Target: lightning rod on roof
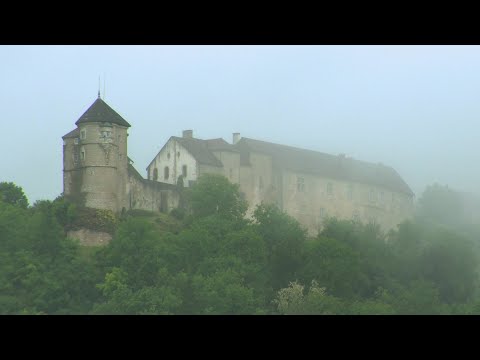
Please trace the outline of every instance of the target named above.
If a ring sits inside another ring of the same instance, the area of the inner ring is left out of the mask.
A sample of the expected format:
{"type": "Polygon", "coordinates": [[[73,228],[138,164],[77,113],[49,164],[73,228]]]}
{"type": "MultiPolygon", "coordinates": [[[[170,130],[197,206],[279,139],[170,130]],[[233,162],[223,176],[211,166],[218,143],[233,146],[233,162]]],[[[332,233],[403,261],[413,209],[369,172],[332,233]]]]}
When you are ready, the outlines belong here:
{"type": "Polygon", "coordinates": [[[104,93],[103,98],[105,101],[106,95],[106,91],[105,87],[107,87],[105,85],[106,81],[106,77],[104,72],[104,93]]]}
{"type": "Polygon", "coordinates": [[[98,94],[98,98],[100,98],[100,77],[99,75],[99,79],[98,94]]]}

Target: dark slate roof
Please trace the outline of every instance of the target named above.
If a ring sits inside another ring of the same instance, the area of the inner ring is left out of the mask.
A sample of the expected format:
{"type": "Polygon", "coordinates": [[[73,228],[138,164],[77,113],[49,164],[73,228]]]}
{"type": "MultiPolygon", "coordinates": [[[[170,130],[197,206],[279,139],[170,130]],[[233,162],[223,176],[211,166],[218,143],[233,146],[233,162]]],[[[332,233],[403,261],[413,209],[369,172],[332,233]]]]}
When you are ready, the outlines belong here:
{"type": "Polygon", "coordinates": [[[217,139],[202,140],[205,141],[209,150],[216,151],[223,151],[238,152],[238,149],[237,149],[232,145],[225,141],[224,139],[220,138],[215,138],[217,139]]]}
{"type": "Polygon", "coordinates": [[[208,145],[208,141],[194,138],[187,138],[171,136],[173,137],[171,138],[179,142],[182,146],[186,148],[197,161],[202,164],[215,166],[219,167],[223,167],[223,165],[219,159],[214,155],[208,145]]]}
{"type": "Polygon", "coordinates": [[[241,165],[248,165],[248,154],[250,151],[263,153],[271,156],[273,164],[278,167],[298,172],[308,173],[320,175],[328,177],[384,187],[391,190],[405,193],[409,195],[414,195],[412,191],[396,171],[392,168],[384,165],[371,163],[344,157],[282,145],[246,138],[242,138],[236,145],[241,154],[241,165]]]}
{"type": "Polygon", "coordinates": [[[100,98],[97,98],[93,104],[89,107],[81,117],[77,120],[76,125],[84,123],[95,122],[108,122],[127,127],[132,126],[124,119],[114,110],[100,98]]]}
{"type": "Polygon", "coordinates": [[[79,128],[77,128],[73,130],[68,133],[61,138],[63,139],[70,138],[74,138],[79,137],[79,128]]]}

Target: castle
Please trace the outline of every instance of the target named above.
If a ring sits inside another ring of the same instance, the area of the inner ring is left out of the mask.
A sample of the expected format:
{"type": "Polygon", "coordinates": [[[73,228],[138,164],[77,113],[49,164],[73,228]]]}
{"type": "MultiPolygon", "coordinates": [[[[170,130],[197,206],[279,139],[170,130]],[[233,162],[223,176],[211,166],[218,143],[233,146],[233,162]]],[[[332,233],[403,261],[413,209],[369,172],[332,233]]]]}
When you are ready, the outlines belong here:
{"type": "Polygon", "coordinates": [[[221,138],[205,140],[194,138],[192,130],[184,130],[181,137],[172,136],[148,165],[146,179],[139,174],[128,157],[127,144],[129,123],[101,99],[100,94],[96,100],[76,122],[77,128],[63,136],[64,194],[88,207],[112,210],[117,213],[131,209],[141,209],[155,211],[168,212],[179,205],[178,185],[190,188],[203,173],[221,174],[238,185],[249,205],[247,216],[251,216],[255,207],[262,202],[275,203],[284,211],[295,218],[314,235],[324,221],[328,216],[377,223],[386,231],[413,215],[413,192],[394,169],[384,165],[365,162],[339,155],[333,155],[242,137],[235,132],[231,144],[221,138]]]}

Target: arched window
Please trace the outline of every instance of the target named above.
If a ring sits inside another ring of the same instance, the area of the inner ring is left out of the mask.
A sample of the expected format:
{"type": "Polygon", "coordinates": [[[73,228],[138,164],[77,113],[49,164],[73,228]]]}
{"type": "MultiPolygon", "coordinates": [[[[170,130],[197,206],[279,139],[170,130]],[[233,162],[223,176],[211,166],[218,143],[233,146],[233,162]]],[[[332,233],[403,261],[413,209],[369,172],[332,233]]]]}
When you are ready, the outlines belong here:
{"type": "Polygon", "coordinates": [[[169,177],[169,168],[167,165],[164,169],[164,178],[166,181],[169,177]]]}
{"type": "Polygon", "coordinates": [[[158,180],[158,169],[156,168],[154,168],[153,173],[153,180],[156,181],[158,180]]]}
{"type": "Polygon", "coordinates": [[[182,174],[185,179],[187,176],[187,165],[183,165],[182,168],[182,174]]]}

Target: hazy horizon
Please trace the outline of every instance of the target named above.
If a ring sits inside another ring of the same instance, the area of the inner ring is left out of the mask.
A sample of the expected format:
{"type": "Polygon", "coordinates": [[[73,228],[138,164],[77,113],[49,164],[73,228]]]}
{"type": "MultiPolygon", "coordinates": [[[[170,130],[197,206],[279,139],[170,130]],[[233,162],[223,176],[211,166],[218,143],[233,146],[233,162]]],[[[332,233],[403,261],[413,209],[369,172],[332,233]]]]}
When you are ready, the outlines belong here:
{"type": "Polygon", "coordinates": [[[40,199],[53,199],[62,192],[62,136],[75,128],[75,122],[96,99],[101,75],[100,88],[105,101],[131,124],[128,151],[136,169],[145,177],[146,167],[171,135],[181,136],[182,129],[191,129],[197,138],[222,138],[231,143],[233,131],[243,136],[333,154],[343,153],[355,159],[392,166],[419,197],[427,185],[437,182],[461,191],[476,193],[480,172],[477,166],[479,154],[476,138],[480,108],[477,98],[480,76],[480,46],[252,46],[0,46],[1,70],[0,99],[3,112],[0,122],[4,136],[0,144],[0,181],[12,181],[23,188],[31,204],[40,199]]]}

